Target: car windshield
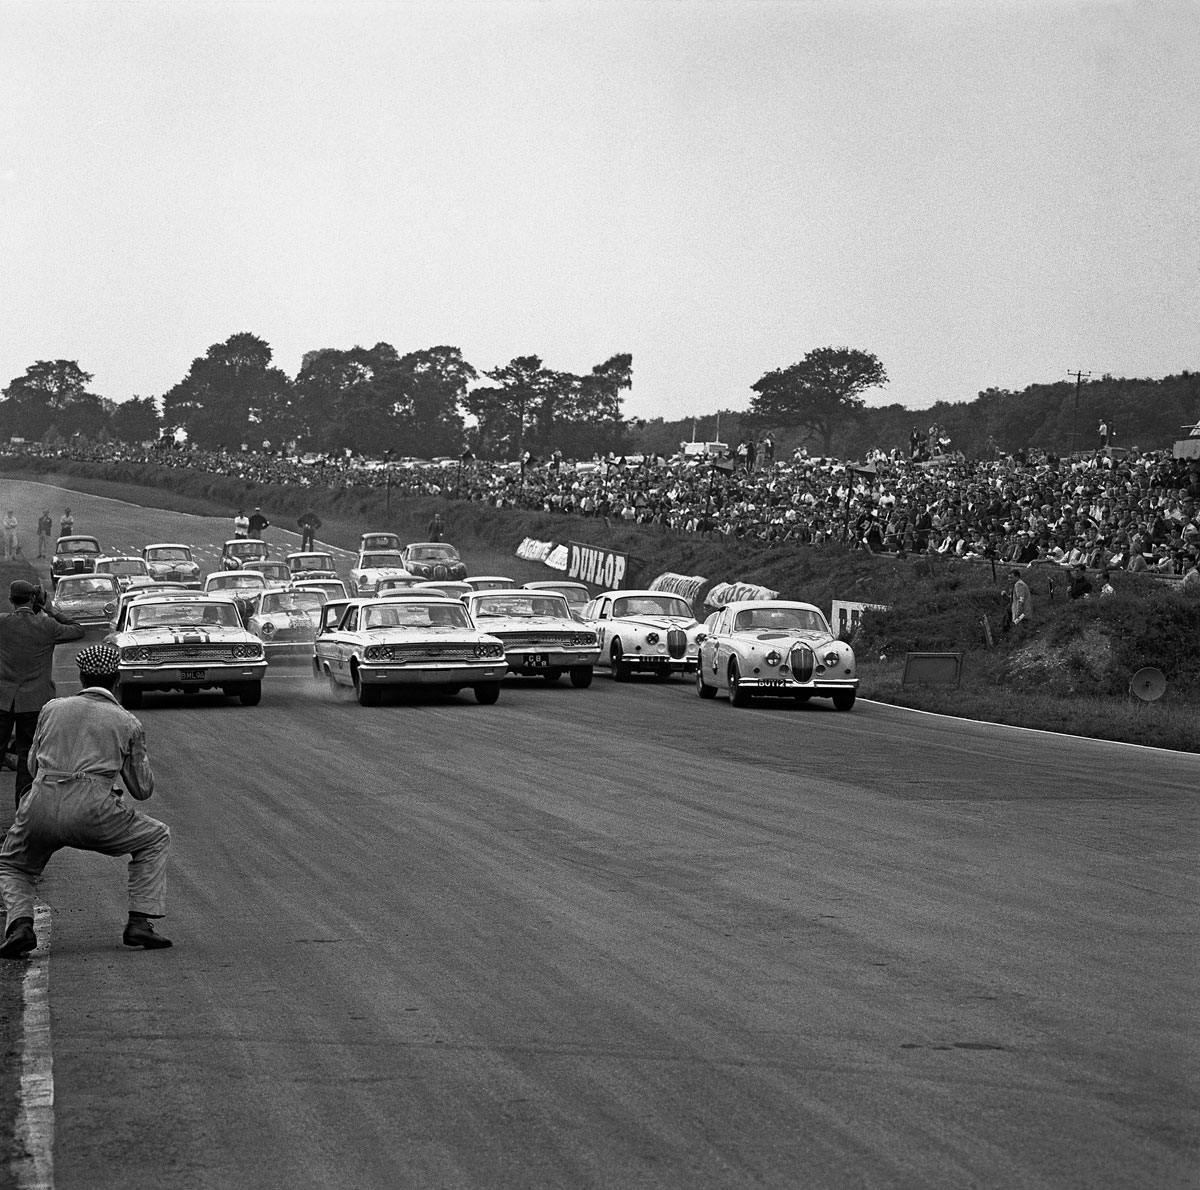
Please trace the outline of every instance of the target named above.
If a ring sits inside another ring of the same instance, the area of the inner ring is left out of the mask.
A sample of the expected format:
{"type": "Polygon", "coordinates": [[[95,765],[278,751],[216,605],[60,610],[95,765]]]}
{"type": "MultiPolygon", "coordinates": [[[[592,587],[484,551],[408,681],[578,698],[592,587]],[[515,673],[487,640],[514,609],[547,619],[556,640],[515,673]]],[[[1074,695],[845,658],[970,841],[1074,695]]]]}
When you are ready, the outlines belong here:
{"type": "Polygon", "coordinates": [[[146,564],[141,559],[116,559],[98,564],[98,569],[105,573],[120,575],[144,575],[147,570],[146,564]]]}
{"type": "Polygon", "coordinates": [[[665,594],[654,594],[619,598],[614,601],[613,617],[621,617],[639,615],[663,615],[689,619],[693,618],[690,607],[682,598],[665,594]]]}
{"type": "Polygon", "coordinates": [[[468,580],[470,586],[477,591],[483,591],[512,588],[516,585],[512,580],[500,577],[493,579],[476,579],[468,580]]]}
{"type": "Polygon", "coordinates": [[[587,590],[565,585],[561,587],[547,587],[542,589],[555,591],[563,595],[569,604],[581,606],[589,601],[590,597],[587,590]]]}
{"type": "Polygon", "coordinates": [[[326,584],[306,584],[303,590],[318,592],[326,599],[343,598],[347,595],[343,584],[339,581],[326,584]]]}
{"type": "Polygon", "coordinates": [[[386,552],[382,553],[363,554],[360,563],[360,569],[389,567],[402,568],[403,562],[400,554],[396,552],[386,552]]]}
{"type": "Polygon", "coordinates": [[[55,595],[56,600],[83,598],[98,596],[112,596],[115,588],[114,582],[111,578],[101,577],[99,578],[73,579],[60,579],[55,595]]]}
{"type": "Polygon", "coordinates": [[[385,628],[409,628],[414,629],[445,628],[464,629],[469,627],[465,608],[459,605],[441,602],[429,603],[404,600],[378,607],[370,606],[363,609],[363,626],[369,630],[385,628]]]}
{"type": "Polygon", "coordinates": [[[190,561],[190,551],[183,547],[161,547],[147,551],[150,561],[190,561]]]}
{"type": "Polygon", "coordinates": [[[568,606],[562,596],[550,594],[542,595],[528,594],[524,595],[494,595],[474,601],[472,608],[476,615],[483,617],[524,617],[547,616],[566,619],[570,618],[568,606]]]}
{"type": "Polygon", "coordinates": [[[828,626],[820,612],[814,610],[791,608],[767,608],[744,609],[736,613],[733,627],[735,631],[762,630],[828,632],[828,626]]]}
{"type": "Polygon", "coordinates": [[[255,572],[244,572],[210,579],[209,584],[209,589],[260,589],[266,584],[262,575],[255,572]]]}
{"type": "Polygon", "coordinates": [[[416,579],[393,577],[384,579],[379,583],[379,592],[409,589],[416,584],[416,579]]]}
{"type": "Polygon", "coordinates": [[[297,591],[265,595],[262,600],[261,611],[265,613],[318,613],[324,601],[320,593],[313,591],[297,591]]]}
{"type": "Polygon", "coordinates": [[[128,614],[128,626],[132,631],[158,627],[241,627],[237,609],[231,604],[222,602],[180,601],[165,603],[155,603],[130,607],[128,614]]]}
{"type": "Polygon", "coordinates": [[[310,554],[294,557],[289,560],[293,570],[301,571],[308,570],[320,570],[325,571],[335,569],[334,561],[331,555],[323,554],[310,554]]]}
{"type": "Polygon", "coordinates": [[[362,549],[396,549],[398,545],[398,539],[395,535],[387,534],[379,534],[377,535],[365,535],[362,542],[362,549]]]}
{"type": "Polygon", "coordinates": [[[60,541],[57,546],[57,552],[61,554],[74,553],[83,553],[98,554],[100,551],[97,543],[85,540],[60,541]]]}
{"type": "Polygon", "coordinates": [[[225,554],[244,558],[261,558],[266,556],[266,547],[261,543],[243,541],[227,544],[225,554]]]}
{"type": "Polygon", "coordinates": [[[418,545],[409,548],[409,556],[414,559],[424,561],[437,560],[458,561],[457,551],[452,547],[447,545],[418,545]]]}

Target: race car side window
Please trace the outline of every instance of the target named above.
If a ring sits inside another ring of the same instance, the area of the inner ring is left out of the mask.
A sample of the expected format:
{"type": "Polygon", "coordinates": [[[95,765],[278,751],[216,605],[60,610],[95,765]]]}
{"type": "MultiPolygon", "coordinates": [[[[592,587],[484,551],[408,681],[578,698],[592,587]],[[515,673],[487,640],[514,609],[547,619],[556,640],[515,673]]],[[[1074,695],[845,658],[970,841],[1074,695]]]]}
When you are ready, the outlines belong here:
{"type": "Polygon", "coordinates": [[[356,631],[358,622],[358,608],[353,606],[348,606],[339,624],[339,630],[344,631],[356,631]]]}

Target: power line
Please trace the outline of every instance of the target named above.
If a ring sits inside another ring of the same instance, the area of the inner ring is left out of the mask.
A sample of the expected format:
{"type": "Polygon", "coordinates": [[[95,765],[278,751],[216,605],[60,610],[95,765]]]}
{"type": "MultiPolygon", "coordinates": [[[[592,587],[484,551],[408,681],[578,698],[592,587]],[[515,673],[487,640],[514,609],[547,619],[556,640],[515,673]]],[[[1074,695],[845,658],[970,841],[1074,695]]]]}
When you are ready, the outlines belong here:
{"type": "Polygon", "coordinates": [[[1078,413],[1081,384],[1083,378],[1090,378],[1091,371],[1067,371],[1066,375],[1076,377],[1076,387],[1074,407],[1074,413],[1070,449],[1070,454],[1074,455],[1076,446],[1078,413]]]}

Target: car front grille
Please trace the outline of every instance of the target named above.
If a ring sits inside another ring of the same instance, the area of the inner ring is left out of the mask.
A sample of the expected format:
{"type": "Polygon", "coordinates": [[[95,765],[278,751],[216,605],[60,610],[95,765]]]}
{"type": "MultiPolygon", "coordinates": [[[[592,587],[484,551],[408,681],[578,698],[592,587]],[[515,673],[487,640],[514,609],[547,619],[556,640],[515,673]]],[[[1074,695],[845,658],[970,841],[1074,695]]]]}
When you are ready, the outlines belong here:
{"type": "Polygon", "coordinates": [[[672,628],[667,632],[667,647],[669,655],[674,658],[680,658],[685,656],[687,647],[687,635],[682,629],[672,628]]]}
{"type": "Polygon", "coordinates": [[[529,648],[536,649],[596,646],[596,638],[592,633],[546,632],[506,632],[493,634],[500,637],[508,648],[529,648]]]}
{"type": "Polygon", "coordinates": [[[806,646],[798,645],[792,649],[790,656],[790,664],[793,676],[797,681],[806,682],[812,680],[815,662],[813,651],[806,646]]]}
{"type": "MultiPolygon", "coordinates": [[[[164,665],[178,664],[185,665],[193,665],[217,663],[232,663],[235,659],[233,645],[214,645],[196,646],[146,646],[139,650],[138,663],[164,665]]],[[[235,660],[244,660],[239,657],[235,660]]]]}
{"type": "Polygon", "coordinates": [[[448,643],[444,645],[414,643],[410,645],[392,645],[393,658],[398,662],[410,663],[423,661],[436,662],[469,660],[474,661],[480,660],[477,646],[472,643],[448,643]]]}

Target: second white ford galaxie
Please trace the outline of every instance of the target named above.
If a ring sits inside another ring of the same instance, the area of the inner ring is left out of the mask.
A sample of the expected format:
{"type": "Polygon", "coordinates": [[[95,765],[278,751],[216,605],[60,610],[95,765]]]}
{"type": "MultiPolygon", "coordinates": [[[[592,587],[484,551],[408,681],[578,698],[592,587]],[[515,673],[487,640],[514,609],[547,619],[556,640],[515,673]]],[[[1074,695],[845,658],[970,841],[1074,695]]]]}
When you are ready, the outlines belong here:
{"type": "Polygon", "coordinates": [[[325,619],[314,644],[314,670],[335,688],[352,686],[360,705],[379,705],[384,687],[433,687],[452,694],[471,686],[479,703],[492,704],[498,700],[501,680],[507,671],[504,644],[496,637],[481,631],[474,625],[462,603],[431,592],[425,597],[349,600],[335,625],[325,619]]]}
{"type": "Polygon", "coordinates": [[[566,598],[554,592],[511,589],[483,591],[466,597],[464,601],[472,618],[480,628],[504,642],[507,668],[517,674],[542,677],[552,683],[567,672],[574,687],[583,688],[591,686],[594,666],[599,657],[599,646],[596,632],[572,619],[566,598]]]}
{"type": "Polygon", "coordinates": [[[615,590],[602,593],[583,607],[579,615],[583,624],[597,632],[601,664],[608,664],[616,681],[626,680],[636,671],[650,672],[663,681],[675,673],[694,673],[696,668],[700,627],[688,602],[680,596],[665,592],[649,590],[615,590]]]}
{"type": "Polygon", "coordinates": [[[727,692],[733,706],[745,707],[753,696],[786,696],[802,702],[812,697],[829,697],[838,711],[848,710],[855,704],[858,682],[855,656],[851,646],[837,638],[819,609],[807,603],[773,600],[732,602],[712,615],[706,623],[707,634],[700,647],[700,664],[697,674],[697,690],[701,698],[712,699],[720,692],[727,692]]]}

